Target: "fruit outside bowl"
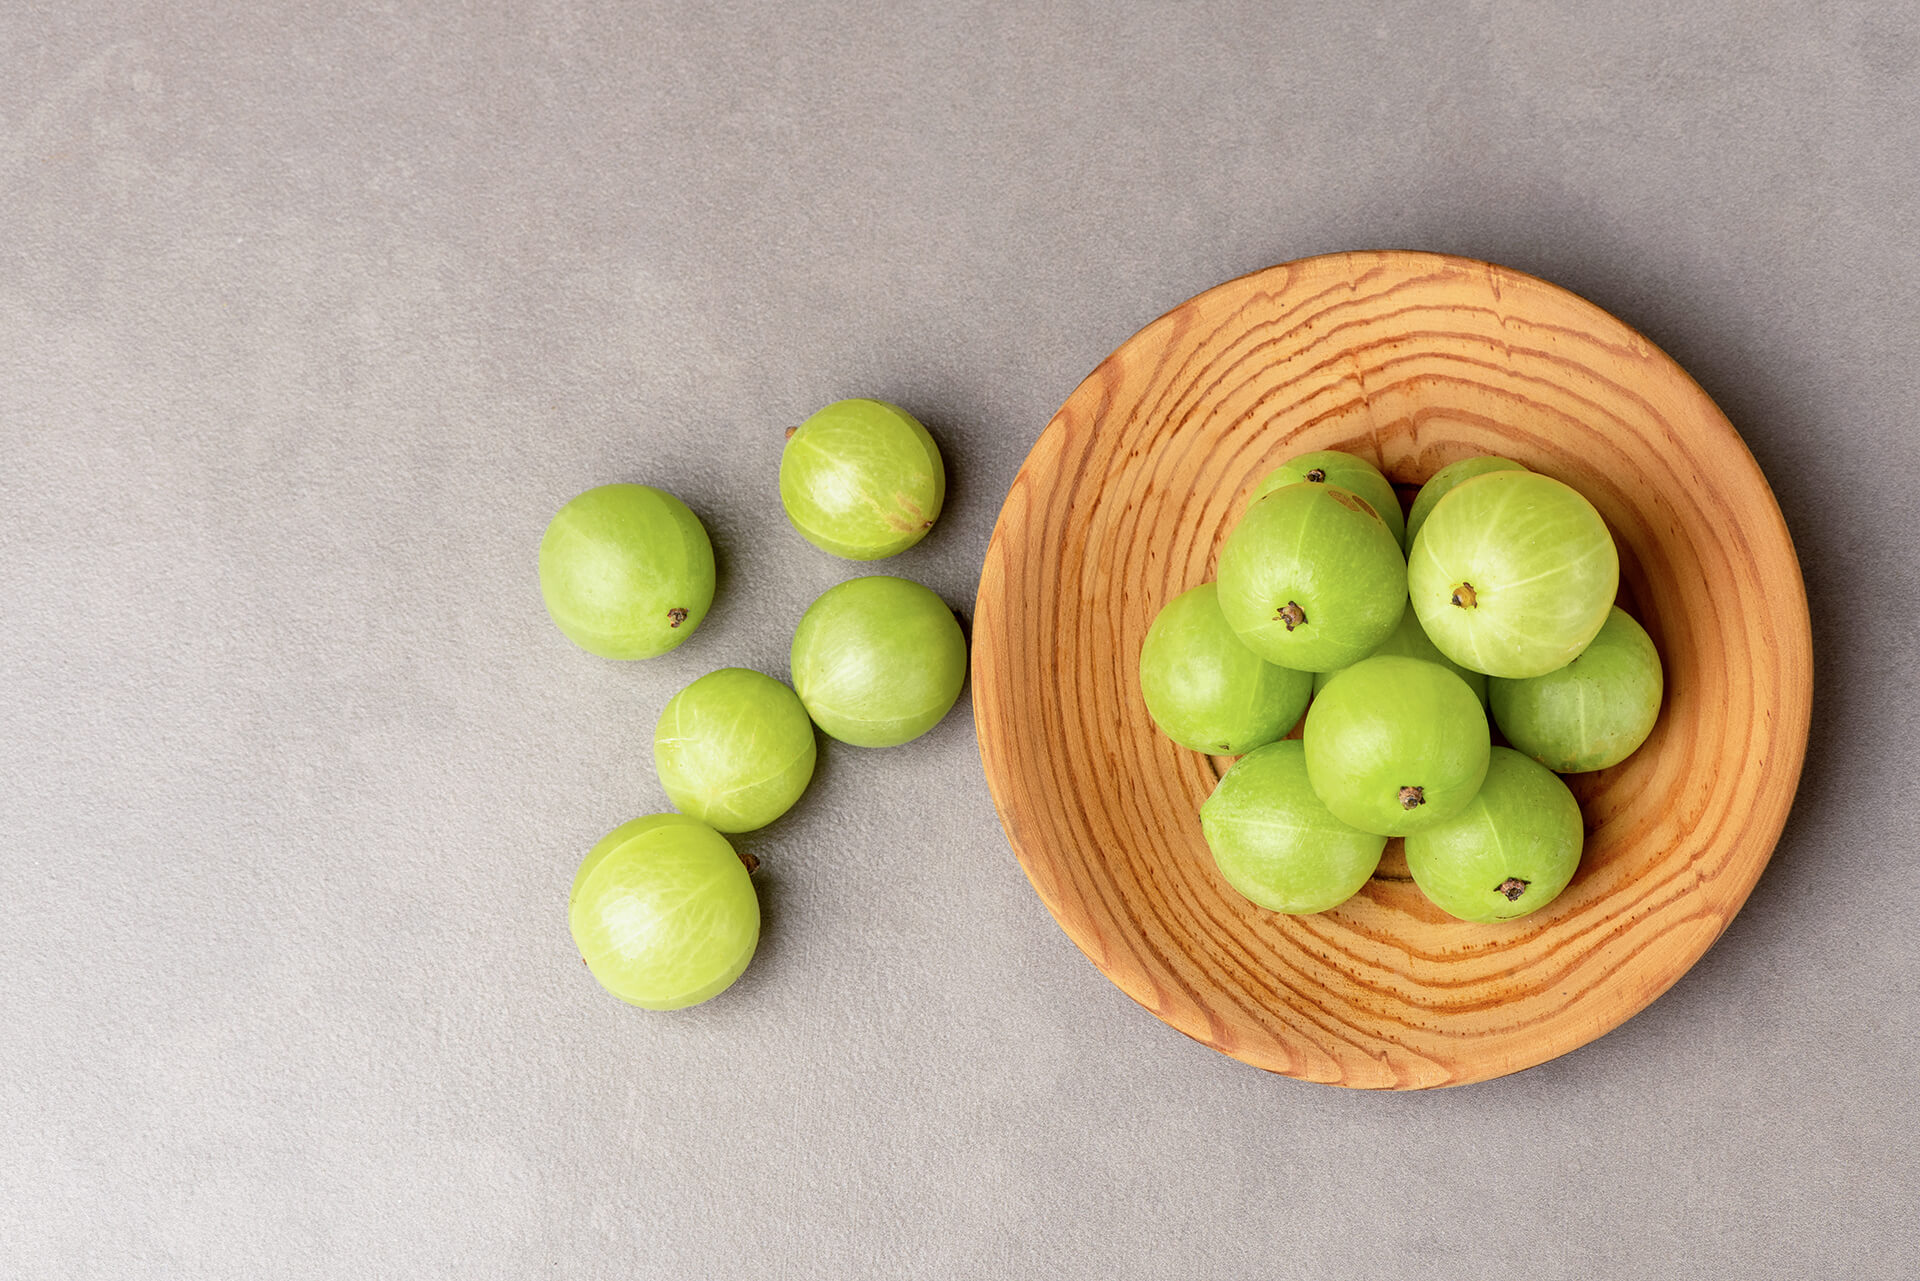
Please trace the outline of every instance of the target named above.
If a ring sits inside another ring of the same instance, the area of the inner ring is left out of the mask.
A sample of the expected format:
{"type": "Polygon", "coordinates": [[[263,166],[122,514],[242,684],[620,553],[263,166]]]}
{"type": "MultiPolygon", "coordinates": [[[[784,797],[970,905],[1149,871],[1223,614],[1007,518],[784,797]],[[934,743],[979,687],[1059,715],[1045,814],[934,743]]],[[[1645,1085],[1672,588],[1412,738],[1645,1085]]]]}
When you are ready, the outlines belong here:
{"type": "Polygon", "coordinates": [[[1069,936],[1120,989],[1180,1032],[1253,1065],[1300,1078],[1364,1088],[1424,1088],[1485,1080],[1548,1061],[1613,1029],[1666,991],[1720,936],[1760,877],[1782,829],[1805,756],[1811,704],[1811,636],[1804,588],[1785,522],[1754,459],[1707,395],[1652,343],[1594,305],[1541,280],[1482,262],[1405,251],[1306,258],[1231,281],[1182,304],[1129,339],[1073,391],[1017,474],[989,544],[974,617],[973,700],[984,769],[1009,841],[1040,898],[1069,936]],[[1137,687],[1139,645],[1161,605],[1213,576],[1219,548],[1260,478],[1295,453],[1332,447],[1362,455],[1407,487],[1461,457],[1500,454],[1575,486],[1606,518],[1621,554],[1620,603],[1649,630],[1665,663],[1666,701],[1650,739],[1621,765],[1568,779],[1583,807],[1587,841],[1579,873],[1557,901],[1516,923],[1467,925],[1440,913],[1411,882],[1396,840],[1372,882],[1343,906],[1315,916],[1278,916],[1239,897],[1214,868],[1197,814],[1226,763],[1176,745],[1153,729],[1137,687]]]}

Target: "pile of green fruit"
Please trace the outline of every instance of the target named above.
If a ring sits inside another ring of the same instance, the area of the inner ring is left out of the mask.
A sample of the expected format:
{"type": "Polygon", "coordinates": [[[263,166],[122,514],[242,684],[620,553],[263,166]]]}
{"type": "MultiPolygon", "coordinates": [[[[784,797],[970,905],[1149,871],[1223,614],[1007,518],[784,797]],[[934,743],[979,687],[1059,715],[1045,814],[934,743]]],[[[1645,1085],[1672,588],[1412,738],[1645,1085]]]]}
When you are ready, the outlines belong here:
{"type": "MultiPolygon", "coordinates": [[[[900,577],[867,576],[840,583],[814,600],[797,625],[790,650],[791,687],[758,671],[730,667],[701,676],[672,697],[654,728],[654,762],[663,789],[679,812],[644,816],[618,827],[592,847],[574,878],[569,904],[570,931],[589,969],[608,991],[632,1004],[655,1009],[683,1008],[712,998],[741,975],[757,947],[761,913],[750,875],[754,865],[721,835],[760,829],[789,811],[810,784],[816,761],[815,726],[838,741],[872,749],[904,744],[931,730],[956,702],[966,671],[966,644],[955,615],[931,589],[900,577]]],[[[539,578],[547,610],[558,628],[584,651],[612,659],[645,659],[683,644],[705,618],[715,590],[714,555],[705,529],[687,506],[668,492],[638,484],[611,484],[579,494],[551,520],[539,548],[539,578]]],[[[939,450],[923,426],[898,406],[857,398],[829,405],[789,432],[778,477],[783,509],[800,535],[836,557],[865,561],[891,556],[920,542],[940,514],[946,478],[939,450]]]]}
{"type": "Polygon", "coordinates": [[[1142,695],[1154,723],[1175,742],[1201,752],[1241,756],[1200,809],[1201,828],[1221,874],[1234,889],[1261,907],[1294,915],[1329,910],[1356,893],[1375,872],[1389,837],[1402,837],[1413,880],[1442,911],[1468,921],[1514,920],[1549,904],[1573,878],[1583,847],[1582,813],[1560,774],[1602,769],[1627,758],[1651,733],[1664,693],[1661,662],[1644,628],[1616,606],[1618,552],[1599,512],[1572,487],[1503,458],[1475,457],[1444,467],[1423,486],[1404,519],[1393,485],[1366,460],[1333,450],[1293,458],[1264,479],[1220,552],[1216,577],[1167,603],[1150,626],[1139,659],[1142,695]],[[1510,745],[1494,746],[1488,715],[1510,745]],[[1301,739],[1284,738],[1305,712],[1301,739]]]}

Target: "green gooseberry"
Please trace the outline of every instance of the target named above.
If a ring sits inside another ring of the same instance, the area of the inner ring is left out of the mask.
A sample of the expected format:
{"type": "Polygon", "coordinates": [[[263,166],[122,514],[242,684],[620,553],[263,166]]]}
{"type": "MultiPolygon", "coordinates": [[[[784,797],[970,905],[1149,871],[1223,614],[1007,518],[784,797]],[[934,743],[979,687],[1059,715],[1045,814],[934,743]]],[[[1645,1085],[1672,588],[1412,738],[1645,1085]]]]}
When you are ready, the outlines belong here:
{"type": "Polygon", "coordinates": [[[1528,470],[1523,464],[1496,456],[1477,456],[1454,462],[1439,469],[1419,490],[1408,514],[1406,528],[1406,545],[1410,549],[1420,529],[1439,500],[1464,481],[1489,472],[1505,470],[1528,470]]]}
{"type": "Polygon", "coordinates": [[[1406,547],[1406,524],[1397,495],[1391,483],[1376,466],[1357,456],[1338,450],[1322,450],[1296,456],[1267,474],[1255,489],[1254,500],[1279,488],[1296,483],[1323,483],[1347,490],[1373,508],[1402,547],[1406,547]]]}
{"type": "Polygon", "coordinates": [[[892,556],[918,543],[937,520],[945,496],[945,475],[939,448],[920,422],[898,406],[872,399],[847,399],[825,406],[790,432],[781,459],[778,489],[788,521],[812,544],[838,557],[864,561],[892,556]]]}
{"type": "Polygon", "coordinates": [[[569,927],[590,972],[610,993],[631,1004],[657,1010],[684,1008],[708,1000],[730,986],[744,970],[757,948],[761,913],[748,868],[723,836],[698,820],[679,814],[655,814],[625,823],[597,842],[579,867],[569,897],[569,927]]]}
{"type": "Polygon", "coordinates": [[[1486,922],[1516,919],[1544,907],[1561,893],[1577,870],[1585,836],[1578,803],[1564,782],[1545,767],[1510,748],[1493,748],[1484,782],[1468,806],[1445,822],[1408,836],[1404,844],[1408,867],[1417,885],[1440,909],[1462,920],[1486,922]]]}
{"type": "Polygon", "coordinates": [[[1265,661],[1302,671],[1332,671],[1359,660],[1386,640],[1398,624],[1406,605],[1404,557],[1391,532],[1371,506],[1330,484],[1301,483],[1277,489],[1251,504],[1221,548],[1217,574],[1218,603],[1228,624],[1246,646],[1265,661]]]}
{"type": "Polygon", "coordinates": [[[966,674],[966,643],[953,612],[936,594],[916,582],[891,576],[867,576],[839,584],[818,597],[804,614],[791,644],[790,667],[795,690],[815,723],[832,738],[861,747],[887,747],[907,742],[931,730],[955,704],[966,674]]]}
{"type": "Polygon", "coordinates": [[[813,775],[817,752],[812,722],[798,697],[787,685],[756,671],[735,667],[708,673],[685,687],[666,704],[654,730],[654,759],[659,779],[670,800],[680,811],[726,834],[765,827],[786,812],[801,796],[813,775]]]}
{"type": "Polygon", "coordinates": [[[1341,904],[1366,884],[1381,859],[1387,838],[1356,829],[1337,818],[1319,799],[1308,779],[1302,742],[1282,739],[1249,752],[1222,777],[1200,811],[1203,834],[1221,874],[1236,891],[1258,905],[1281,913],[1304,914],[1324,911],[1341,904]]]}
{"type": "Polygon", "coordinates": [[[1492,708],[1497,725],[1514,747],[1553,771],[1568,773],[1604,769],[1625,759],[1651,734],[1663,697],[1663,667],[1652,641],[1642,626],[1616,606],[1592,641],[1566,666],[1541,676],[1517,680],[1490,678],[1492,708]]]}
{"type": "Polygon", "coordinates": [[[1486,772],[1491,737],[1485,712],[1464,681],[1442,666],[1418,659],[1391,655],[1366,659],[1335,675],[1309,707],[1303,733],[1307,770],[1315,791],[1337,817],[1355,827],[1384,836],[1402,836],[1433,826],[1459,812],[1472,799],[1486,772]]]}
{"type": "MultiPolygon", "coordinates": [[[[1485,675],[1460,667],[1440,652],[1426,635],[1413,611],[1409,609],[1403,613],[1402,619],[1392,635],[1368,656],[1397,655],[1421,659],[1442,665],[1462,679],[1474,693],[1484,708],[1488,703],[1488,679],[1485,675]]],[[[1336,673],[1324,672],[1313,675],[1313,692],[1316,697],[1336,673]]]]}
{"type": "Polygon", "coordinates": [[[1541,675],[1566,665],[1584,649],[1604,624],[1618,587],[1618,554],[1603,519],[1591,503],[1565,483],[1534,472],[1505,470],[1486,473],[1461,483],[1437,503],[1415,540],[1407,572],[1412,606],[1430,640],[1455,663],[1490,676],[1521,678],[1541,675]]]}
{"type": "Polygon", "coordinates": [[[610,484],[586,491],[563,506],[548,525],[539,548],[539,579],[546,608],[561,632],[582,649],[605,658],[643,659],[671,651],[693,634],[708,611],[714,593],[715,571],[711,542],[697,517],[677,498],[662,490],[639,484],[610,484]]]}
{"type": "Polygon", "coordinates": [[[1176,597],[1161,609],[1148,631],[1140,653],[1139,672],[1143,699],[1156,726],[1180,745],[1202,752],[1238,755],[1283,737],[1297,721],[1307,705],[1313,679],[1309,674],[1269,664],[1249,650],[1229,628],[1218,606],[1216,584],[1206,582],[1176,597]]]}

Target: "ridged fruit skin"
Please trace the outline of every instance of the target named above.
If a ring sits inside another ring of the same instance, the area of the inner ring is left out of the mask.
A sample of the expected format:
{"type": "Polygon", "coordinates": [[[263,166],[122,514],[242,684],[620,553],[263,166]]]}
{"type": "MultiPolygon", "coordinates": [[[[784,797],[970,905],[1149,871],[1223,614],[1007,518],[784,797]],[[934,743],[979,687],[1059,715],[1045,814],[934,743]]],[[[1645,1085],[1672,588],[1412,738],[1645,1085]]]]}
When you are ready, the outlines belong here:
{"type": "Polygon", "coordinates": [[[945,469],[938,447],[923,425],[903,408],[883,401],[858,398],[834,402],[810,416],[790,435],[783,449],[778,486],[783,510],[796,531],[821,550],[845,559],[868,561],[892,556],[918,543],[932,527],[944,504],[945,469]]]}
{"type": "Polygon", "coordinates": [[[1245,645],[1264,660],[1301,671],[1331,671],[1357,662],[1385,641],[1397,626],[1406,606],[1404,557],[1394,536],[1373,509],[1347,491],[1328,484],[1301,483],[1277,489],[1250,505],[1221,548],[1216,577],[1219,605],[1230,627],[1245,645]]]}
{"type": "Polygon", "coordinates": [[[709,610],[715,589],[715,567],[711,543],[701,522],[683,502],[666,491],[640,484],[609,484],[586,491],[564,505],[549,524],[541,540],[538,562],[542,598],[555,625],[577,646],[600,657],[628,660],[652,658],[677,648],[692,636],[709,610]]]}
{"type": "Polygon", "coordinates": [[[1488,922],[1518,919],[1547,905],[1564,890],[1577,869],[1584,842],[1584,826],[1577,801],[1560,777],[1512,749],[1494,747],[1485,781],[1472,802],[1451,820],[1405,838],[1408,867],[1417,885],[1437,907],[1462,920],[1488,922]]]}
{"type": "Polygon", "coordinates": [[[1138,667],[1143,700],[1157,728],[1185,748],[1215,754],[1239,755],[1283,737],[1298,721],[1310,700],[1313,676],[1266,662],[1245,647],[1227,624],[1219,608],[1215,583],[1204,583],[1177,596],[1160,610],[1143,641],[1138,667]]]}

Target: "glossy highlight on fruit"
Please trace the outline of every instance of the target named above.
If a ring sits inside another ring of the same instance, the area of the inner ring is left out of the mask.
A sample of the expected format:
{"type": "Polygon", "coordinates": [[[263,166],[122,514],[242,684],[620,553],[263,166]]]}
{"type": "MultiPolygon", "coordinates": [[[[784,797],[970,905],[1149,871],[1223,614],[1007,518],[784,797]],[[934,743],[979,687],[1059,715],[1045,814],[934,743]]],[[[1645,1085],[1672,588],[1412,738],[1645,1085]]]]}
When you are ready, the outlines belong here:
{"type": "Polygon", "coordinates": [[[1440,500],[1415,539],[1408,567],[1411,604],[1430,640],[1455,663],[1491,676],[1521,678],[1541,675],[1568,664],[1597,635],[1614,601],[1619,579],[1618,553],[1602,517],[1584,497],[1564,483],[1530,471],[1494,471],[1465,481],[1440,500]]]}
{"type": "Polygon", "coordinates": [[[1513,920],[1544,907],[1560,894],[1577,870],[1585,836],[1579,806],[1564,782],[1546,768],[1511,749],[1495,747],[1479,794],[1452,820],[1408,836],[1404,847],[1409,869],[1417,885],[1435,905],[1459,919],[1481,922],[1513,920]]]}
{"type": "Polygon", "coordinates": [[[791,643],[790,666],[795,690],[815,723],[832,738],[861,747],[886,747],[908,742],[931,730],[955,704],[966,673],[966,643],[952,611],[936,594],[916,582],[891,576],[867,576],[842,583],[821,594],[806,611],[791,643]]]}
{"type": "Polygon", "coordinates": [[[586,491],[566,504],[548,525],[539,548],[539,578],[545,606],[559,630],[582,649],[608,659],[643,659],[671,651],[691,636],[707,613],[715,588],[713,549],[703,526],[683,502],[665,491],[639,484],[610,484],[586,491]]]}
{"type": "Polygon", "coordinates": [[[1566,666],[1544,675],[1520,680],[1490,679],[1493,717],[1513,747],[1555,772],[1570,773],[1603,769],[1626,759],[1649,735],[1657,719],[1663,695],[1663,673],[1659,655],[1643,627],[1616,606],[1591,643],[1566,666]]]}
{"type": "Polygon", "coordinates": [[[1262,907],[1289,914],[1310,914],[1334,908],[1357,892],[1373,874],[1381,858],[1387,838],[1358,830],[1338,819],[1317,797],[1307,777],[1303,744],[1298,740],[1281,740],[1248,753],[1223,776],[1200,811],[1203,833],[1221,874],[1236,891],[1262,907]]]}
{"type": "Polygon", "coordinates": [[[1251,504],[1221,548],[1217,574],[1218,602],[1229,625],[1249,649],[1267,661],[1302,671],[1330,671],[1356,662],[1384,642],[1398,624],[1406,605],[1404,560],[1397,542],[1377,513],[1346,491],[1327,484],[1301,483],[1275,490],[1251,504]]]}
{"type": "Polygon", "coordinates": [[[1139,673],[1144,702],[1157,727],[1181,746],[1208,753],[1238,755],[1285,736],[1306,709],[1313,678],[1308,674],[1270,664],[1248,650],[1228,626],[1219,608],[1215,583],[1204,583],[1180,595],[1163,607],[1150,627],[1140,652],[1139,673]]]}
{"type": "Polygon", "coordinates": [[[1371,657],[1335,675],[1309,707],[1303,733],[1306,767],[1315,791],[1337,817],[1352,826],[1384,836],[1403,836],[1432,826],[1460,812],[1476,793],[1487,768],[1490,740],[1487,718],[1477,699],[1460,678],[1438,664],[1400,656],[1371,657]]]}
{"type": "Polygon", "coordinates": [[[872,399],[848,399],[824,407],[791,432],[783,451],[779,476],[780,501],[790,522],[810,543],[836,556],[859,561],[880,559],[908,549],[923,538],[941,512],[945,490],[944,466],[937,445],[919,421],[898,406],[872,399]]]}
{"type": "Polygon", "coordinates": [[[1407,539],[1406,522],[1392,484],[1374,465],[1355,455],[1337,450],[1322,450],[1296,456],[1264,476],[1255,488],[1253,501],[1287,485],[1299,483],[1323,483],[1347,490],[1373,508],[1404,549],[1407,539]]]}
{"type": "Polygon", "coordinates": [[[659,780],[675,808],[725,834],[761,828],[784,814],[800,798],[812,776],[817,754],[813,725],[798,696],[786,685],[754,670],[733,667],[712,672],[692,682],[669,701],[658,720],[654,736],[654,759],[659,780]]]}
{"type": "MultiPolygon", "coordinates": [[[[1483,674],[1460,667],[1440,652],[1426,635],[1413,611],[1408,609],[1392,635],[1368,656],[1399,655],[1437,663],[1451,671],[1465,682],[1484,708],[1488,705],[1488,678],[1483,674]]],[[[1313,692],[1316,696],[1336,673],[1315,673],[1313,680],[1313,692]]]]}
{"type": "Polygon", "coordinates": [[[684,1008],[708,1000],[730,986],[746,968],[758,944],[760,907],[747,869],[725,838],[700,821],[678,814],[655,814],[625,823],[598,841],[579,867],[569,897],[569,924],[575,943],[595,978],[612,994],[633,1005],[660,1010],[684,1008]]]}
{"type": "Polygon", "coordinates": [[[1497,456],[1477,456],[1458,461],[1441,468],[1420,489],[1408,513],[1406,528],[1406,546],[1410,549],[1420,529],[1439,500],[1464,481],[1493,471],[1512,470],[1529,470],[1520,463],[1497,456]]]}

